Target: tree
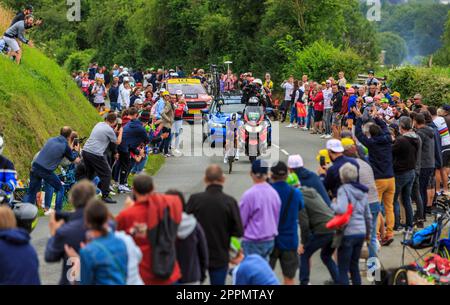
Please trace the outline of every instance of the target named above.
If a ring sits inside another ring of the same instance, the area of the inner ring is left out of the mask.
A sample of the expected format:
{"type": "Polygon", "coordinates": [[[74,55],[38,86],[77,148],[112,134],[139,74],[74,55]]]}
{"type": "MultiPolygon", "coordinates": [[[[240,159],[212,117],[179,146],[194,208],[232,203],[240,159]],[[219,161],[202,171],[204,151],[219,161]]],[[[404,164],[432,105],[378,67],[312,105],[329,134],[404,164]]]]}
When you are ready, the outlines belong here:
{"type": "Polygon", "coordinates": [[[381,49],[386,51],[385,64],[388,65],[400,65],[407,56],[407,52],[408,52],[407,48],[406,41],[398,35],[394,33],[390,32],[383,32],[377,34],[377,40],[379,45],[381,49]]]}

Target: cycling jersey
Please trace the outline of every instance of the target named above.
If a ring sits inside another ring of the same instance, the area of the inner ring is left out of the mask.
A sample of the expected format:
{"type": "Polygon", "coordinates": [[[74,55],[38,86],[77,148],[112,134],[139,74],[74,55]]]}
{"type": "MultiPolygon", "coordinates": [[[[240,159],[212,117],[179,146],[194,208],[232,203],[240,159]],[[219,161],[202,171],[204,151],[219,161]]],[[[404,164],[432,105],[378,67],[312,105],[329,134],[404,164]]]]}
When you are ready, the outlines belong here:
{"type": "Polygon", "coordinates": [[[6,192],[7,195],[11,195],[14,191],[17,186],[17,174],[13,163],[9,160],[3,156],[0,155],[0,189],[1,189],[6,192]]]}

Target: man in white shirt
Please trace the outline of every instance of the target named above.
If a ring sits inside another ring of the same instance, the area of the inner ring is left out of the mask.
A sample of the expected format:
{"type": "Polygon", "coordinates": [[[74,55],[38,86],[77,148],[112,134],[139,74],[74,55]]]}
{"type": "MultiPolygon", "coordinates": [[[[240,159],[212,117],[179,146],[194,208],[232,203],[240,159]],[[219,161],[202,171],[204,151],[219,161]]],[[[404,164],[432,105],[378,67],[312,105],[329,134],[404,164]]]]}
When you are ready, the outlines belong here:
{"type": "Polygon", "coordinates": [[[331,134],[332,132],[331,127],[332,109],[331,100],[333,96],[333,94],[331,86],[331,81],[327,79],[325,89],[322,90],[324,101],[324,109],[323,122],[325,130],[325,134],[320,137],[328,139],[332,138],[331,134]]]}
{"type": "Polygon", "coordinates": [[[286,120],[287,112],[289,111],[292,98],[292,96],[294,89],[294,77],[291,75],[288,80],[285,80],[281,85],[281,86],[285,91],[285,95],[284,100],[280,108],[282,114],[282,118],[281,120],[282,124],[286,120]]]}

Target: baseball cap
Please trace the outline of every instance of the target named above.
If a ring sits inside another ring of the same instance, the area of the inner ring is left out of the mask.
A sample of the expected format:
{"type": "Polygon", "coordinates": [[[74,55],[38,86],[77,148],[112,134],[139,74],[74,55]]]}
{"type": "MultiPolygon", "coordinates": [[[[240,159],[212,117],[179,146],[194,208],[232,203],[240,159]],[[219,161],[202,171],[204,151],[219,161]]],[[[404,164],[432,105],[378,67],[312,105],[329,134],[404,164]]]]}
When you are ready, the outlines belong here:
{"type": "Polygon", "coordinates": [[[176,95],[183,95],[183,92],[181,90],[177,90],[176,93],[176,95]]]}
{"type": "Polygon", "coordinates": [[[165,88],[160,88],[159,92],[162,93],[164,93],[166,91],[165,88]]]}
{"type": "Polygon", "coordinates": [[[441,108],[444,110],[448,112],[450,112],[450,105],[445,105],[441,108]]]}
{"type": "Polygon", "coordinates": [[[356,145],[355,144],[354,140],[349,138],[343,138],[341,141],[343,147],[346,148],[352,146],[356,145]]]}
{"type": "Polygon", "coordinates": [[[269,167],[268,169],[267,163],[266,163],[261,160],[257,160],[252,163],[251,170],[252,173],[258,175],[267,175],[268,173],[269,167]]]}
{"type": "Polygon", "coordinates": [[[331,80],[327,79],[329,80],[326,80],[327,85],[328,84],[331,84],[332,83],[331,80]]]}
{"type": "Polygon", "coordinates": [[[374,74],[374,70],[370,70],[369,69],[368,74],[374,74]]]}
{"type": "Polygon", "coordinates": [[[399,92],[395,91],[392,95],[392,97],[395,97],[400,98],[401,96],[401,94],[399,92]]]}
{"type": "Polygon", "coordinates": [[[389,103],[389,100],[386,98],[382,98],[381,101],[381,103],[389,103]]]}
{"type": "Polygon", "coordinates": [[[336,139],[332,139],[328,141],[326,145],[326,149],[333,152],[337,153],[341,153],[344,151],[344,147],[342,145],[341,141],[340,141],[336,139]]]}
{"type": "Polygon", "coordinates": [[[165,92],[162,92],[162,96],[166,96],[171,94],[167,91],[163,91],[165,92]]]}
{"type": "Polygon", "coordinates": [[[416,94],[414,97],[414,99],[422,99],[422,95],[420,94],[416,94]]]}
{"type": "Polygon", "coordinates": [[[373,98],[369,96],[365,98],[366,103],[369,104],[373,102],[373,98]]]}
{"type": "Polygon", "coordinates": [[[326,82],[324,81],[320,84],[322,85],[326,85],[326,82]]]}
{"type": "Polygon", "coordinates": [[[280,161],[275,164],[275,165],[271,167],[271,173],[277,176],[284,176],[288,174],[288,168],[286,164],[284,162],[280,161]]]}
{"type": "Polygon", "coordinates": [[[293,169],[295,168],[299,168],[304,166],[304,164],[303,160],[301,156],[297,154],[298,155],[292,155],[288,157],[288,167],[293,169]]]}
{"type": "Polygon", "coordinates": [[[133,102],[138,105],[143,105],[143,100],[138,98],[139,99],[137,99],[133,102]]]}

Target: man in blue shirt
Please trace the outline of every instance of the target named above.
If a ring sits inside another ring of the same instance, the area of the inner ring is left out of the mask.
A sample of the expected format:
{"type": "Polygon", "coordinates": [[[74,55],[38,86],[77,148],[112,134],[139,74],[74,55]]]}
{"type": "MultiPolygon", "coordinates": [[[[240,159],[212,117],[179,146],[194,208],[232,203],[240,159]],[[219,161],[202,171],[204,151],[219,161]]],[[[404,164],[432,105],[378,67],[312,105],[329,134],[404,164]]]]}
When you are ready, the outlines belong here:
{"type": "MultiPolygon", "coordinates": [[[[30,183],[28,191],[25,197],[25,201],[34,204],[36,203],[36,195],[40,190],[42,185],[42,181],[44,181],[54,188],[56,193],[60,192],[63,187],[60,179],[54,172],[64,157],[65,158],[72,162],[79,163],[80,159],[78,156],[77,151],[79,151],[79,144],[74,145],[73,140],[69,143],[69,139],[72,133],[72,129],[66,126],[61,129],[60,136],[49,139],[39,153],[36,159],[32,164],[32,168],[30,174],[30,183]]],[[[57,202],[55,206],[61,206],[62,202],[57,202]]],[[[62,197],[58,199],[56,200],[62,200],[62,197]]]]}
{"type": "Polygon", "coordinates": [[[356,166],[359,171],[359,166],[356,161],[352,158],[347,157],[343,155],[344,149],[340,140],[332,139],[327,142],[326,147],[328,151],[330,158],[333,163],[333,165],[327,170],[319,166],[319,173],[323,181],[323,183],[327,191],[331,193],[331,198],[336,198],[338,189],[342,184],[339,173],[339,169],[346,163],[349,162],[356,166]]]}
{"type": "Polygon", "coordinates": [[[282,202],[278,227],[278,235],[275,239],[275,244],[274,249],[270,256],[270,264],[273,270],[278,259],[280,260],[285,285],[293,285],[296,272],[299,267],[299,263],[297,251],[299,243],[298,230],[298,213],[304,206],[303,196],[300,190],[292,187],[286,182],[288,174],[288,166],[283,162],[279,162],[271,168],[272,186],[277,192],[282,202]]]}

